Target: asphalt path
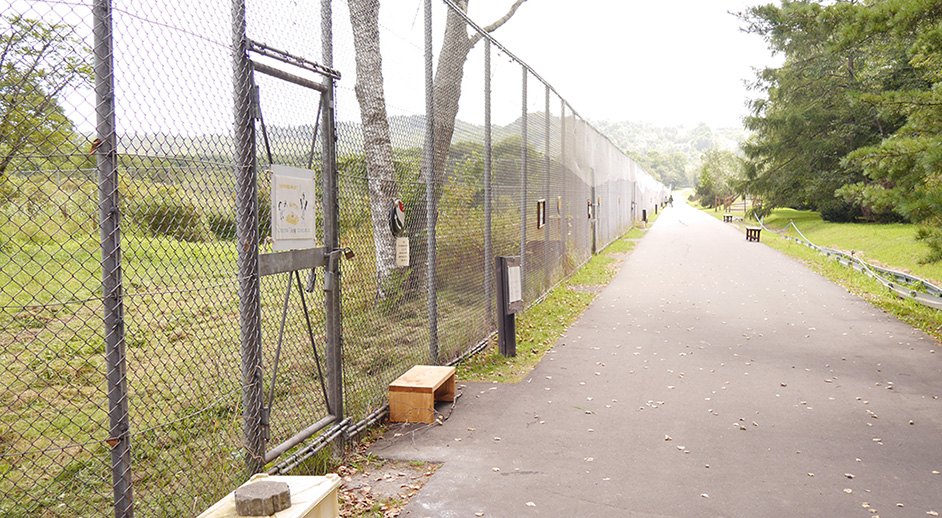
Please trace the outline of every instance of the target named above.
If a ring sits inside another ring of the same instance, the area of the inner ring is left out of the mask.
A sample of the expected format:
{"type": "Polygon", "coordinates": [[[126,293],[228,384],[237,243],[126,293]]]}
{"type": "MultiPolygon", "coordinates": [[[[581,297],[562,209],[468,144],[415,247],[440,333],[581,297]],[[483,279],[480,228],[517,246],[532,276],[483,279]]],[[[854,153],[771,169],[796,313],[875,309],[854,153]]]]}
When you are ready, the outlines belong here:
{"type": "Polygon", "coordinates": [[[402,512],[411,517],[629,516],[634,517],[778,517],[931,516],[942,511],[942,352],[934,341],[766,245],[746,242],[741,231],[679,203],[664,212],[628,258],[615,279],[520,384],[460,383],[457,403],[438,407],[447,418],[442,425],[395,425],[371,450],[381,458],[442,462],[442,466],[402,512]]]}

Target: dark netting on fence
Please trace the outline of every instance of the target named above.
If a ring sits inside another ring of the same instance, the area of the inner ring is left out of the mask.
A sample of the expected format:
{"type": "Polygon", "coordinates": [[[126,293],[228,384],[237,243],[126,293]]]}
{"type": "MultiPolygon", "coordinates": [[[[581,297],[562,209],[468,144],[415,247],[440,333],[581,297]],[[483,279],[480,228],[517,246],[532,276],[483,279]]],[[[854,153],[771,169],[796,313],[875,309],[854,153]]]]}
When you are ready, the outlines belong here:
{"type": "Polygon", "coordinates": [[[408,10],[368,0],[307,2],[207,1],[160,4],[81,0],[70,2],[10,2],[0,9],[0,403],[0,515],[12,516],[195,516],[258,471],[309,473],[317,468],[317,450],[350,437],[383,415],[389,383],[415,364],[450,364],[487,339],[496,327],[494,271],[497,256],[520,256],[525,303],[531,304],[663,201],[668,192],[574,111],[538,74],[468,21],[450,2],[415,3],[408,10]],[[300,181],[305,195],[289,206],[284,170],[300,181]],[[400,234],[390,220],[400,201],[406,225],[400,234]],[[301,245],[288,246],[288,232],[298,231],[301,245]]]}

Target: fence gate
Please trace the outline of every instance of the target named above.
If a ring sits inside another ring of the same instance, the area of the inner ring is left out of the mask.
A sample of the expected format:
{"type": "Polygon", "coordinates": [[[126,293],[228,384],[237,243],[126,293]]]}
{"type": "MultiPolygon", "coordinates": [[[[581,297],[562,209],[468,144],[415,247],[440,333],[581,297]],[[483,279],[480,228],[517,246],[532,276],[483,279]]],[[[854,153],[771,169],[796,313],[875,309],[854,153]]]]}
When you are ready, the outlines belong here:
{"type": "Polygon", "coordinates": [[[244,160],[238,163],[237,198],[240,286],[241,345],[243,382],[243,422],[248,472],[252,474],[332,424],[335,428],[269,471],[286,471],[341,433],[343,418],[340,355],[340,297],[339,264],[342,252],[337,246],[337,202],[333,105],[333,87],[339,73],[315,62],[245,39],[241,62],[236,57],[236,155],[244,160]],[[301,126],[278,119],[286,114],[308,116],[301,126]],[[266,126],[266,114],[276,122],[266,126]],[[319,171],[321,180],[319,189],[315,180],[319,171]],[[317,76],[318,82],[299,74],[317,76]]]}

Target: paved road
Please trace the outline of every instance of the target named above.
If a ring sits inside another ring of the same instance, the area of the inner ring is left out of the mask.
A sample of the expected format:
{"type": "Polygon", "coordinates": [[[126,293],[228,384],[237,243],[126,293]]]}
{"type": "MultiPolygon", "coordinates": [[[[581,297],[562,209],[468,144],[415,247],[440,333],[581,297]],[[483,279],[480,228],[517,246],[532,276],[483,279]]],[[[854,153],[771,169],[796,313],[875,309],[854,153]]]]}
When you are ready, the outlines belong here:
{"type": "Polygon", "coordinates": [[[746,241],[740,232],[691,208],[680,206],[666,210],[629,258],[618,275],[524,381],[517,385],[467,383],[444,426],[395,426],[372,450],[382,458],[444,462],[441,468],[407,507],[403,517],[462,517],[593,516],[669,517],[924,516],[942,509],[942,379],[942,351],[933,340],[885,314],[771,248],[746,241]]]}

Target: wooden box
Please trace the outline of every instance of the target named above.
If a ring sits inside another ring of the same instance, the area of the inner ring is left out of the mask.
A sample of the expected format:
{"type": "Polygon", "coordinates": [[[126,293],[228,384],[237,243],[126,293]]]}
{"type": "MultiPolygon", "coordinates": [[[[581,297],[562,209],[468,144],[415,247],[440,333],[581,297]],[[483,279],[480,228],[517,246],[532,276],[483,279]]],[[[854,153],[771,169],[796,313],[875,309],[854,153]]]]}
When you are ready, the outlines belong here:
{"type": "Polygon", "coordinates": [[[455,392],[455,367],[426,366],[420,365],[414,367],[390,384],[389,388],[390,422],[408,422],[433,423],[435,418],[434,403],[438,401],[450,402],[454,400],[455,392]]]}

